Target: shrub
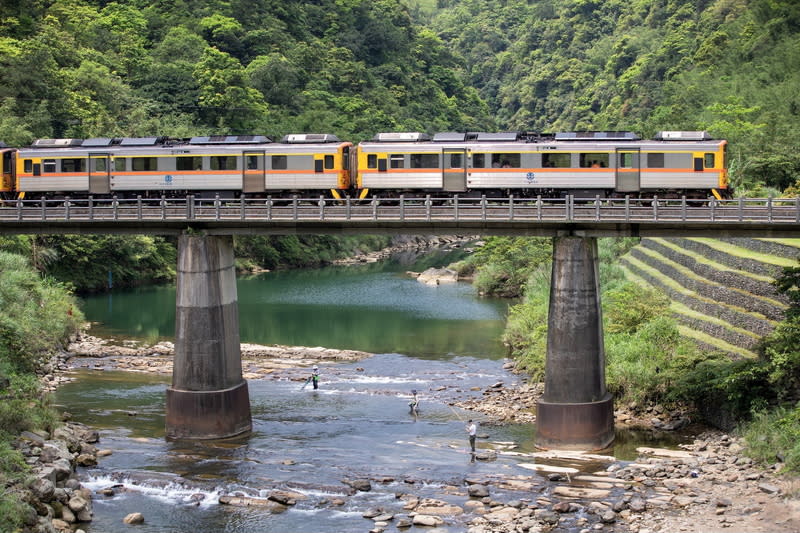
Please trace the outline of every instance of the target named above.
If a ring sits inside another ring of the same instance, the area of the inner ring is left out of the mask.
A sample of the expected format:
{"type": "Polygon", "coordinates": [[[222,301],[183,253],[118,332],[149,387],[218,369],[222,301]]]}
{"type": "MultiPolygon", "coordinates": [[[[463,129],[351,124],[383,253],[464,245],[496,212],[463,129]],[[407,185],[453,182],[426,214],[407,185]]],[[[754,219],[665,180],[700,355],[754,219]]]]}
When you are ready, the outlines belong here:
{"type": "Polygon", "coordinates": [[[785,463],[785,471],[793,473],[800,473],[800,407],[779,407],[770,411],[762,410],[755,413],[751,422],[745,425],[741,433],[746,443],[746,453],[761,464],[768,465],[779,461],[785,463]]]}

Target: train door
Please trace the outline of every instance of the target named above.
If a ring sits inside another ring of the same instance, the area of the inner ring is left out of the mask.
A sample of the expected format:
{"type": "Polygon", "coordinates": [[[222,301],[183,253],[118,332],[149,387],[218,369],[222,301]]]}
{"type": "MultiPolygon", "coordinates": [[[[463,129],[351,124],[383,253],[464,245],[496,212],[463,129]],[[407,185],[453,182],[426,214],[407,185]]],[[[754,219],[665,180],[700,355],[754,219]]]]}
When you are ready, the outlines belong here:
{"type": "Polygon", "coordinates": [[[243,154],[243,193],[261,193],[265,192],[266,185],[265,180],[265,151],[245,151],[243,154]]]}
{"type": "Polygon", "coordinates": [[[462,148],[443,148],[443,190],[449,192],[464,192],[467,190],[466,177],[466,149],[462,148]]]}
{"type": "Polygon", "coordinates": [[[640,192],[640,148],[626,148],[616,148],[616,192],[640,192]]]}
{"type": "Polygon", "coordinates": [[[0,161],[0,172],[2,179],[2,184],[0,187],[0,192],[9,192],[13,190],[14,186],[14,174],[15,172],[13,155],[15,150],[9,149],[4,150],[0,150],[0,155],[2,158],[0,161]]]}
{"type": "Polygon", "coordinates": [[[111,192],[110,185],[110,156],[106,153],[89,153],[88,169],[89,175],[89,194],[107,194],[111,192]]]}

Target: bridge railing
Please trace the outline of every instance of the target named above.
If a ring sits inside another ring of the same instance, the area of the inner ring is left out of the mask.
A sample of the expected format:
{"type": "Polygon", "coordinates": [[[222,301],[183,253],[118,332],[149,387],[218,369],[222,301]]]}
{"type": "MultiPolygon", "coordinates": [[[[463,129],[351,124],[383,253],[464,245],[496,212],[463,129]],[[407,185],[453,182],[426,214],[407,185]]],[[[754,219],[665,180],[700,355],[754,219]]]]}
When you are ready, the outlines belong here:
{"type": "Polygon", "coordinates": [[[269,196],[260,198],[187,195],[183,197],[153,197],[50,198],[7,200],[0,204],[0,222],[90,221],[249,221],[258,222],[281,221],[486,221],[651,223],[658,222],[737,222],[800,223],[800,198],[760,198],[724,200],[690,199],[685,197],[641,199],[628,197],[621,198],[577,197],[570,195],[563,198],[521,197],[508,196],[499,198],[450,196],[400,197],[391,198],[375,196],[362,199],[351,198],[301,197],[280,198],[269,196]]]}

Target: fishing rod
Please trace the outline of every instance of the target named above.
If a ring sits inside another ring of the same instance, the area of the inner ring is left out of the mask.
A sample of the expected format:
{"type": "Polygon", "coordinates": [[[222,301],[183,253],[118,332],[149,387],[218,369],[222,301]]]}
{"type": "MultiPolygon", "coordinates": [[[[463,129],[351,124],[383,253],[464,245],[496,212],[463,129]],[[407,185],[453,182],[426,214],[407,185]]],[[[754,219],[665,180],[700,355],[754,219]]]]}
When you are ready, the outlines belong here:
{"type": "Polygon", "coordinates": [[[447,404],[448,408],[456,415],[461,422],[464,422],[464,420],[462,416],[449,404],[447,404]]]}

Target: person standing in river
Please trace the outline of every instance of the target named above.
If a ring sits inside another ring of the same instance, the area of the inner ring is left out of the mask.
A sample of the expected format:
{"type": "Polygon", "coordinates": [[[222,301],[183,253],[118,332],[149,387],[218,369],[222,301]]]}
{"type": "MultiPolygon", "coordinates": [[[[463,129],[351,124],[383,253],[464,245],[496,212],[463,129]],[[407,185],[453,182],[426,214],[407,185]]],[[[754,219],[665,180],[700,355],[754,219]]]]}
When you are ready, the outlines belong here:
{"type": "Polygon", "coordinates": [[[419,401],[417,395],[417,391],[413,388],[411,392],[412,394],[412,398],[410,402],[409,403],[410,412],[413,414],[417,414],[417,410],[419,403],[419,401]]]}
{"type": "Polygon", "coordinates": [[[476,438],[477,426],[475,422],[471,419],[469,419],[466,428],[467,434],[468,432],[470,446],[473,453],[475,452],[475,442],[476,438]]]}
{"type": "Polygon", "coordinates": [[[318,389],[319,383],[319,370],[317,365],[314,365],[312,371],[311,380],[313,387],[314,390],[318,389]]]}

